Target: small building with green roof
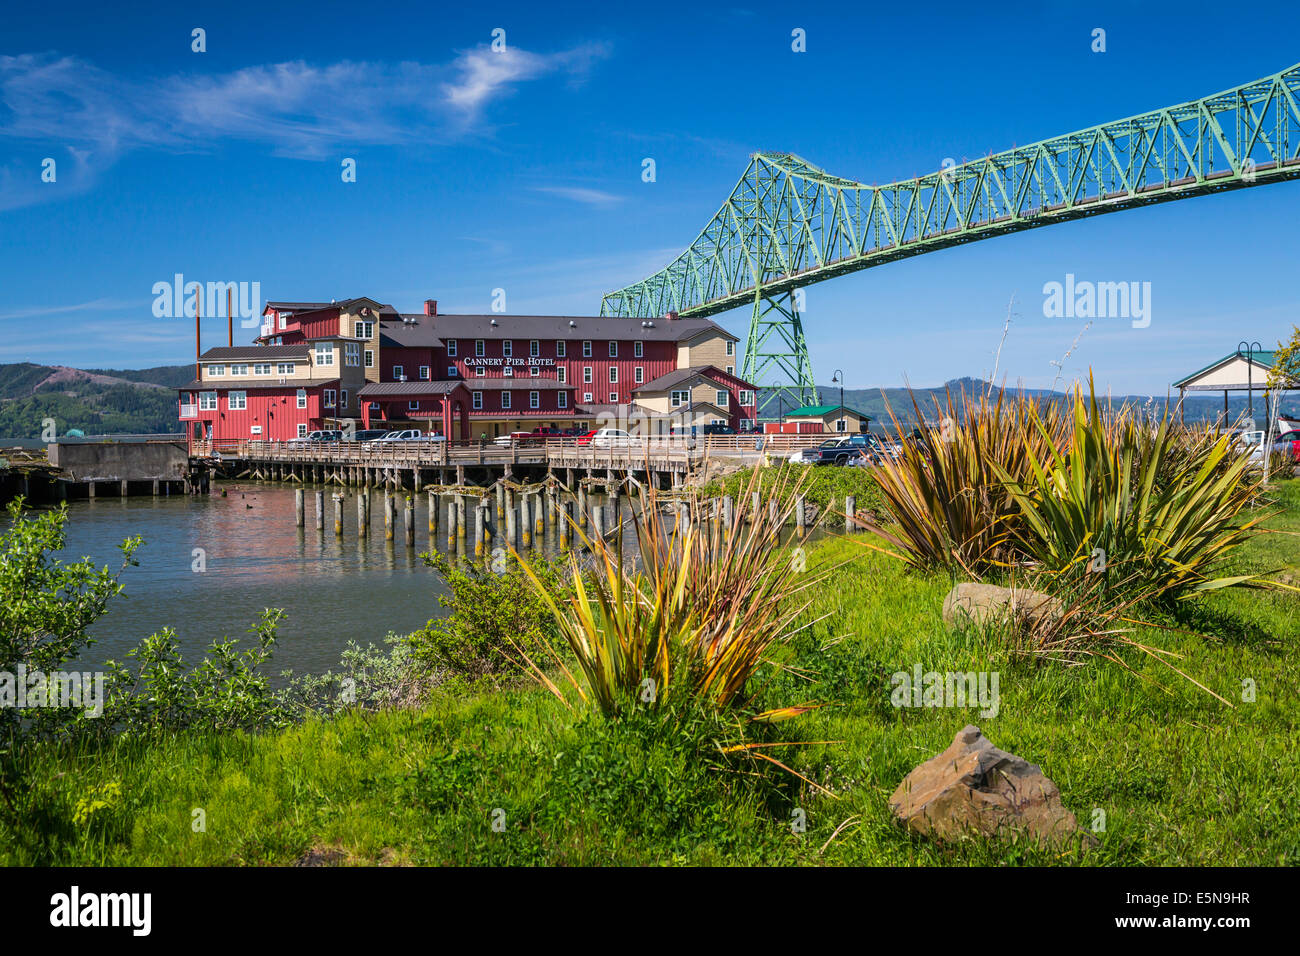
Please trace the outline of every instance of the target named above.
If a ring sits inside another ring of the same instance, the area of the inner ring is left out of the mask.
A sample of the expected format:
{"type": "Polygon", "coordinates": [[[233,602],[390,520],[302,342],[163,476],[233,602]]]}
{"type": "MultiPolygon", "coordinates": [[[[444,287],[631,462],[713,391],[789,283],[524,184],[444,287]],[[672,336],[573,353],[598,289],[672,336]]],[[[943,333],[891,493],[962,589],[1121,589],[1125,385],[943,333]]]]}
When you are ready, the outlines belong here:
{"type": "Polygon", "coordinates": [[[794,425],[795,429],[782,428],[783,431],[796,431],[803,433],[820,431],[830,433],[854,434],[867,431],[871,417],[862,412],[840,404],[806,406],[784,413],[783,424],[794,425]]]}

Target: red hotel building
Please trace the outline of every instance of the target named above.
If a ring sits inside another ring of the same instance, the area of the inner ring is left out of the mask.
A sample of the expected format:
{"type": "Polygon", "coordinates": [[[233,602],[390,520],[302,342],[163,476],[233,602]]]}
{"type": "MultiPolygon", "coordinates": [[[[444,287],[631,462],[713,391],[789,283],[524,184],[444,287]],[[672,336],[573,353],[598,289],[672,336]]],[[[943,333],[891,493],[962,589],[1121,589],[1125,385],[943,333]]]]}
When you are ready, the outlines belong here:
{"type": "Polygon", "coordinates": [[[367,297],[335,302],[268,302],[255,345],[210,350],[198,356],[199,377],[181,389],[181,419],[191,438],[288,440],[325,427],[418,428],[454,439],[488,437],[539,427],[628,427],[629,420],[652,433],[718,422],[740,429],[752,428],[756,413],[754,386],[736,377],[737,338],[707,319],[680,319],[673,314],[657,319],[553,316],[438,315],[436,301],[427,299],[423,314],[404,314],[367,297]]]}

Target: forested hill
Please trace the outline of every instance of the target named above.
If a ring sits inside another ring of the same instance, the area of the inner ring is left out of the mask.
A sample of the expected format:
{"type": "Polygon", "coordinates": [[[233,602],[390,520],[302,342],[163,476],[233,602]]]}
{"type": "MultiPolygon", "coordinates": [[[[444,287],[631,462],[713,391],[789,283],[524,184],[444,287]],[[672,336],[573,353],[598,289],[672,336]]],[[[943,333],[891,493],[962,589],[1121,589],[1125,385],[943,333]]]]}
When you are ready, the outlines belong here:
{"type": "Polygon", "coordinates": [[[0,440],[31,440],[40,438],[45,419],[54,419],[59,436],[77,428],[87,435],[121,433],[171,433],[179,430],[176,387],[193,380],[193,365],[166,366],[140,370],[84,369],[28,363],[0,364],[0,440]]]}

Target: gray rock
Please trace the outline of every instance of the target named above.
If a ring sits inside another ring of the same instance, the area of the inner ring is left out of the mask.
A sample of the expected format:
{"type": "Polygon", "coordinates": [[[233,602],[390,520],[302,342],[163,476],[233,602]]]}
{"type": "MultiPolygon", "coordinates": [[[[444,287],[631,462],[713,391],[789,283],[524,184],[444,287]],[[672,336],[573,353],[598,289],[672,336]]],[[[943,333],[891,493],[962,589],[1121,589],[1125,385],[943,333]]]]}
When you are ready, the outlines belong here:
{"type": "Polygon", "coordinates": [[[1044,622],[1059,620],[1064,613],[1064,607],[1058,599],[1046,594],[1026,589],[1011,589],[983,583],[965,582],[955,586],[945,598],[942,611],[943,620],[951,626],[965,620],[980,625],[996,620],[1011,620],[1016,623],[1033,625],[1044,622]]]}

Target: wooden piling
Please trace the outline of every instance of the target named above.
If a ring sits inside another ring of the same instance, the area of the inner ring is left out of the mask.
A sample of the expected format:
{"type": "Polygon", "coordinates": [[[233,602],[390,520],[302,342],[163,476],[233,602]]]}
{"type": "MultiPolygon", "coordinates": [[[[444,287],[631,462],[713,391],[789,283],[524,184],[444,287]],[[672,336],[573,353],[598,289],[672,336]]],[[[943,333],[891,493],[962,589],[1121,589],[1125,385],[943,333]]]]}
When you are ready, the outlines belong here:
{"type": "Polygon", "coordinates": [[[855,529],[855,524],[853,518],[856,513],[856,501],[855,496],[847,495],[845,499],[845,534],[853,533],[855,529]]]}
{"type": "Polygon", "coordinates": [[[722,497],[722,519],[724,527],[724,531],[727,535],[731,535],[734,519],[734,502],[730,495],[722,497]]]}
{"type": "Polygon", "coordinates": [[[463,496],[457,495],[455,499],[456,514],[457,536],[458,547],[462,554],[466,552],[467,545],[468,531],[466,519],[466,506],[463,496]]]}
{"type": "Polygon", "coordinates": [[[413,496],[406,496],[404,513],[405,521],[405,543],[408,548],[414,547],[415,539],[415,513],[414,500],[413,496]]]}
{"type": "Polygon", "coordinates": [[[520,514],[521,544],[523,548],[527,548],[531,546],[532,540],[532,526],[530,518],[529,505],[530,495],[521,492],[519,506],[520,514]]]}
{"type": "Polygon", "coordinates": [[[484,552],[484,509],[481,503],[474,507],[474,536],[473,541],[475,558],[482,557],[484,552]]]}
{"type": "Polygon", "coordinates": [[[439,506],[436,493],[433,489],[428,492],[428,530],[431,538],[436,536],[438,528],[439,506]]]}
{"type": "Polygon", "coordinates": [[[795,508],[796,529],[799,536],[801,537],[805,534],[806,528],[806,511],[805,498],[802,494],[796,497],[795,508]]]}
{"type": "Polygon", "coordinates": [[[337,493],[334,497],[334,528],[336,536],[341,536],[343,532],[343,496],[337,493]]]}
{"type": "Polygon", "coordinates": [[[395,503],[394,498],[390,490],[386,489],[384,499],[385,525],[385,539],[389,541],[394,540],[395,531],[394,527],[395,521],[395,503]]]}
{"type": "Polygon", "coordinates": [[[456,543],[457,530],[456,525],[457,512],[456,511],[456,503],[454,499],[449,498],[447,505],[447,549],[449,552],[454,550],[456,543]]]}
{"type": "Polygon", "coordinates": [[[315,499],[316,520],[315,525],[317,530],[323,531],[325,526],[325,513],[324,494],[323,490],[316,490],[314,495],[315,499]]]}
{"type": "Polygon", "coordinates": [[[296,526],[299,528],[305,528],[305,508],[304,493],[303,489],[299,488],[295,490],[295,514],[296,526]]]}

